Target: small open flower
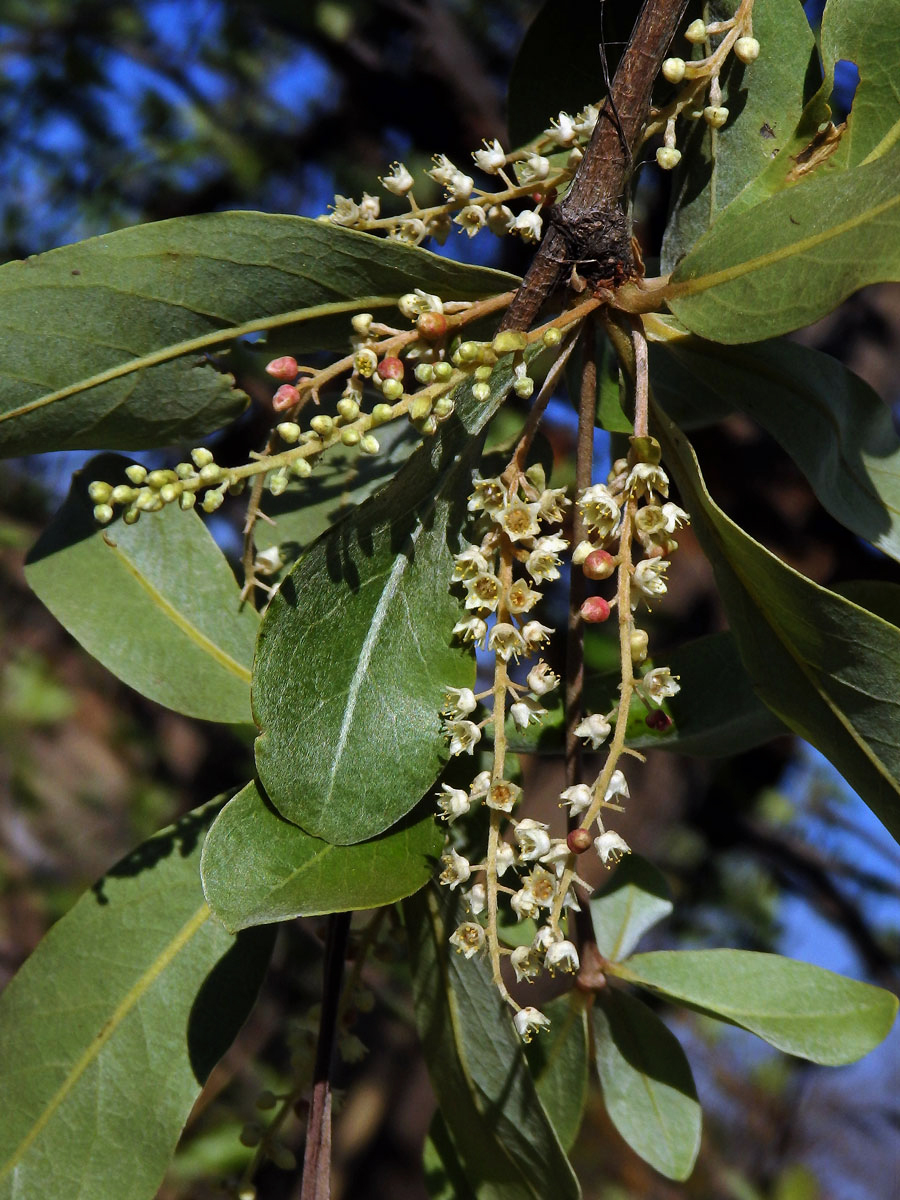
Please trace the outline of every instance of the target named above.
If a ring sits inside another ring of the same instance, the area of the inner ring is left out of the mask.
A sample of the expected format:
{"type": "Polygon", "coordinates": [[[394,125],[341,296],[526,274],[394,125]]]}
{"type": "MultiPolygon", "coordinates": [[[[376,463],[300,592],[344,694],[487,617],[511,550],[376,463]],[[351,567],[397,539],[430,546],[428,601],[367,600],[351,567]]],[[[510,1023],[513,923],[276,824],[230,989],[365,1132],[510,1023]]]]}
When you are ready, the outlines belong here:
{"type": "Polygon", "coordinates": [[[446,690],[445,702],[442,712],[452,719],[459,719],[467,717],[476,709],[477,702],[471,689],[467,688],[456,689],[451,687],[446,690]]]}
{"type": "Polygon", "coordinates": [[[520,500],[514,500],[495,514],[494,518],[505,531],[510,539],[515,542],[523,539],[535,537],[539,534],[540,529],[537,517],[538,507],[537,503],[526,503],[520,500]]]}
{"type": "Polygon", "coordinates": [[[510,898],[510,905],[518,921],[537,917],[539,913],[539,905],[533,894],[523,887],[510,898]]]}
{"type": "Polygon", "coordinates": [[[496,872],[499,879],[508,869],[514,865],[515,859],[515,849],[508,843],[502,841],[498,846],[495,860],[496,872]]]}
{"type": "Polygon", "coordinates": [[[550,848],[541,856],[539,861],[546,866],[552,867],[558,877],[561,877],[569,858],[570,850],[566,839],[560,838],[551,839],[550,848]]]}
{"type": "Polygon", "coordinates": [[[516,164],[516,173],[521,184],[530,184],[542,181],[547,178],[550,168],[549,159],[531,151],[525,161],[516,164]]]}
{"type": "Polygon", "coordinates": [[[604,798],[605,802],[610,803],[616,800],[624,800],[630,797],[629,789],[624,775],[622,771],[617,769],[612,774],[604,798]]]}
{"type": "Polygon", "coordinates": [[[510,612],[514,614],[530,611],[541,597],[541,593],[529,587],[525,580],[519,580],[510,587],[507,596],[507,602],[510,612]]]}
{"type": "Polygon", "coordinates": [[[592,789],[585,783],[570,786],[560,793],[560,798],[569,808],[571,816],[579,816],[589,808],[593,798],[592,789]]]}
{"type": "Polygon", "coordinates": [[[368,221],[377,220],[380,214],[380,199],[365,192],[359,206],[360,216],[363,221],[368,221]]]}
{"type": "Polygon", "coordinates": [[[676,677],[672,676],[668,667],[659,667],[647,672],[640,681],[639,686],[640,693],[645,700],[652,704],[659,705],[667,698],[674,696],[681,690],[676,677]]]}
{"type": "Polygon", "coordinates": [[[508,661],[512,657],[516,658],[527,651],[526,638],[513,625],[505,622],[498,622],[490,632],[489,641],[489,648],[504,661],[508,661]]]}
{"type": "Polygon", "coordinates": [[[461,789],[454,788],[448,785],[443,785],[437,800],[438,806],[441,810],[440,818],[450,823],[464,815],[470,810],[471,802],[468,793],[461,789]]]}
{"type": "Polygon", "coordinates": [[[500,779],[492,783],[486,797],[486,804],[493,809],[507,813],[511,812],[521,795],[521,787],[509,781],[500,779]]]}
{"type": "Polygon", "coordinates": [[[484,208],[479,205],[465,205],[453,220],[470,238],[475,236],[486,224],[487,218],[484,208]]]}
{"type": "Polygon", "coordinates": [[[523,890],[528,892],[534,899],[537,904],[543,907],[551,907],[556,896],[557,890],[557,881],[555,875],[541,866],[536,866],[524,880],[523,890]]]}
{"type": "Polygon", "coordinates": [[[544,959],[544,965],[553,975],[557,970],[570,973],[574,973],[579,970],[580,962],[576,947],[571,941],[564,940],[553,943],[547,950],[544,959]]]}
{"type": "Polygon", "coordinates": [[[642,597],[649,607],[649,600],[664,596],[667,590],[665,575],[670,564],[666,560],[655,558],[643,560],[636,565],[632,579],[637,594],[632,597],[632,609],[636,609],[638,602],[642,597]]]}
{"type": "Polygon", "coordinates": [[[466,544],[461,552],[454,557],[453,581],[459,581],[468,579],[481,572],[488,572],[489,563],[481,547],[470,544],[466,544]]]}
{"type": "Polygon", "coordinates": [[[433,156],[433,160],[434,166],[426,172],[436,182],[444,187],[449,186],[453,176],[459,173],[458,168],[443,154],[433,156]]]}
{"type": "Polygon", "coordinates": [[[462,642],[471,642],[482,645],[488,631],[488,626],[484,619],[476,616],[471,616],[456,623],[452,631],[453,635],[459,637],[462,642]]]}
{"type": "Polygon", "coordinates": [[[550,850],[550,839],[547,824],[531,819],[525,819],[517,823],[514,836],[519,848],[519,857],[521,861],[526,862],[535,861],[550,850]]]}
{"type": "Polygon", "coordinates": [[[557,537],[545,537],[536,539],[535,545],[526,562],[526,569],[535,582],[558,579],[560,575],[558,567],[560,551],[566,548],[567,543],[564,539],[557,537]]]}
{"type": "Polygon", "coordinates": [[[679,526],[690,523],[690,518],[688,513],[672,502],[668,502],[662,506],[662,512],[665,522],[664,528],[667,533],[673,533],[679,526]]]}
{"type": "Polygon", "coordinates": [[[599,714],[592,714],[583,719],[574,731],[576,735],[589,741],[593,750],[598,750],[610,733],[611,727],[604,717],[599,714]]]}
{"type": "Polygon", "coordinates": [[[470,786],[469,795],[471,800],[485,799],[490,789],[491,783],[491,775],[489,771],[485,770],[475,776],[470,786]]]}
{"type": "Polygon", "coordinates": [[[510,705],[509,713],[517,728],[523,731],[531,722],[538,723],[547,715],[547,710],[538,704],[538,702],[530,697],[525,698],[510,705]]]}
{"type": "Polygon", "coordinates": [[[610,536],[619,524],[620,511],[612,494],[605,485],[595,484],[585,490],[578,502],[585,523],[604,538],[610,536]]]}
{"type": "Polygon", "coordinates": [[[664,470],[658,465],[650,463],[638,462],[632,468],[625,482],[625,490],[630,495],[639,497],[645,495],[652,501],[656,492],[664,497],[668,496],[669,479],[664,470]]]}
{"type": "Polygon", "coordinates": [[[537,696],[545,695],[558,687],[560,680],[545,661],[540,660],[528,673],[526,682],[531,691],[537,696]]]}
{"type": "Polygon", "coordinates": [[[542,964],[540,957],[530,946],[519,946],[513,950],[510,959],[517,982],[526,982],[531,983],[540,973],[542,964]]]}
{"type": "Polygon", "coordinates": [[[402,162],[394,162],[387,176],[381,177],[380,181],[386,190],[397,196],[404,196],[412,189],[414,181],[411,174],[402,162]]]}
{"type": "Polygon", "coordinates": [[[484,149],[473,152],[472,156],[477,166],[487,174],[496,174],[505,164],[506,156],[499,141],[495,139],[491,142],[484,141],[484,149]]]}
{"type": "Polygon", "coordinates": [[[630,853],[631,849],[622,837],[613,831],[607,831],[594,839],[594,845],[604,866],[617,863],[623,855],[630,853]]]}
{"type": "Polygon", "coordinates": [[[472,958],[482,947],[485,943],[485,934],[482,926],[474,922],[461,923],[450,937],[449,942],[467,959],[472,958]]]}
{"type": "Polygon", "coordinates": [[[543,132],[561,147],[570,147],[576,140],[578,133],[573,118],[562,110],[555,119],[551,120],[550,128],[543,132]]]}
{"type": "Polygon", "coordinates": [[[335,195],[330,218],[332,223],[342,226],[354,226],[360,219],[360,209],[358,204],[350,198],[339,195],[335,195]]]}
{"type": "Polygon", "coordinates": [[[489,572],[482,572],[464,581],[464,585],[468,594],[465,603],[466,608],[479,610],[496,611],[502,592],[500,581],[495,575],[489,572]]]}
{"type": "Polygon", "coordinates": [[[499,478],[475,478],[473,482],[473,489],[467,503],[468,512],[486,511],[492,513],[499,511],[504,505],[506,500],[506,491],[499,478]]]}
{"type": "Polygon", "coordinates": [[[485,909],[487,898],[485,885],[482,883],[476,883],[468,891],[462,894],[471,914],[476,917],[485,909]]]}
{"type": "Polygon", "coordinates": [[[419,218],[406,218],[398,222],[390,231],[390,239],[404,244],[418,246],[429,232],[423,220],[419,218]]]}
{"type": "Polygon", "coordinates": [[[542,624],[538,620],[533,620],[526,623],[522,629],[521,636],[529,650],[540,647],[544,642],[548,641],[553,632],[553,629],[542,624]]]}
{"type": "Polygon", "coordinates": [[[515,220],[514,229],[526,242],[536,242],[540,240],[542,228],[542,218],[538,210],[526,210],[519,213],[515,220]]]}
{"type": "Polygon", "coordinates": [[[467,882],[471,874],[471,864],[452,848],[443,855],[441,861],[444,868],[439,877],[441,883],[449,886],[452,891],[461,884],[467,882]]]}
{"type": "Polygon", "coordinates": [[[475,724],[469,720],[447,721],[445,727],[445,733],[450,737],[449,752],[451,756],[457,755],[465,752],[471,755],[475,745],[481,738],[481,729],[475,724]]]}
{"type": "Polygon", "coordinates": [[[531,1041],[534,1035],[544,1029],[549,1028],[550,1022],[548,1018],[535,1007],[527,1006],[518,1011],[514,1017],[514,1024],[516,1031],[523,1041],[527,1043],[531,1041]]]}
{"type": "Polygon", "coordinates": [[[599,118],[600,110],[598,106],[589,104],[577,114],[574,122],[575,128],[580,137],[586,138],[590,137],[599,118]]]}

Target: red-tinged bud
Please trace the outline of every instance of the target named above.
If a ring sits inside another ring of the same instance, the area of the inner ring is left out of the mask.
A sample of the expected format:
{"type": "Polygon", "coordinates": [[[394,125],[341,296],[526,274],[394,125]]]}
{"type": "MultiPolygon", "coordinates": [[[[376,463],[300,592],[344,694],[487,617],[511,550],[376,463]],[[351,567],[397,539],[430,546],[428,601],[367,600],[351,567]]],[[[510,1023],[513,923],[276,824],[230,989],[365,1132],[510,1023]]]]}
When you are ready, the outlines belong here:
{"type": "Polygon", "coordinates": [[[585,622],[592,623],[600,623],[606,621],[610,615],[610,606],[608,602],[601,597],[594,596],[586,599],[582,605],[580,610],[582,618],[585,622]]]}
{"type": "Polygon", "coordinates": [[[611,554],[604,550],[594,550],[588,554],[582,565],[583,573],[592,580],[602,580],[610,577],[615,569],[615,562],[611,554]]]}
{"type": "Polygon", "coordinates": [[[592,844],[591,832],[583,827],[579,827],[571,831],[568,835],[566,841],[569,851],[574,854],[580,854],[585,852],[592,844]]]}
{"type": "Polygon", "coordinates": [[[436,341],[445,336],[448,328],[447,318],[441,313],[430,311],[421,314],[417,319],[416,326],[418,333],[427,340],[436,341]]]}
{"type": "Polygon", "coordinates": [[[293,356],[283,356],[272,360],[267,365],[265,370],[271,377],[288,382],[296,379],[299,369],[297,361],[293,356]]]}
{"type": "Polygon", "coordinates": [[[663,732],[669,729],[673,722],[671,718],[661,710],[654,710],[647,714],[645,721],[646,725],[651,729],[658,732],[663,732]]]}
{"type": "Polygon", "coordinates": [[[400,381],[404,378],[404,364],[399,358],[392,356],[387,356],[381,360],[376,369],[376,373],[382,380],[393,379],[400,381]]]}
{"type": "Polygon", "coordinates": [[[558,193],[556,188],[554,187],[544,192],[534,192],[531,196],[531,200],[536,206],[542,204],[548,208],[556,202],[558,193]]]}
{"type": "Polygon", "coordinates": [[[277,389],[272,399],[273,408],[277,413],[294,407],[300,401],[300,394],[297,388],[289,384],[284,384],[277,389]]]}

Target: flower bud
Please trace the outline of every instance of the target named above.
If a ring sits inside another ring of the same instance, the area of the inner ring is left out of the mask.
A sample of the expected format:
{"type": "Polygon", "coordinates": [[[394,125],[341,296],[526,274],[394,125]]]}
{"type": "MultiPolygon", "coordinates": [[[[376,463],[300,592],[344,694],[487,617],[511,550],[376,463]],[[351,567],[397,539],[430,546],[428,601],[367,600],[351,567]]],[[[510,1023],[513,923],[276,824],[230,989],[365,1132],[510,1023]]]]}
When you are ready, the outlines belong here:
{"type": "Polygon", "coordinates": [[[489,384],[485,382],[476,382],[472,388],[472,395],[474,399],[480,402],[486,401],[490,398],[491,390],[489,384]]]}
{"type": "Polygon", "coordinates": [[[392,409],[390,405],[386,403],[378,403],[373,408],[371,415],[372,426],[375,427],[392,419],[393,415],[392,409]]]}
{"type": "Polygon", "coordinates": [[[438,423],[433,413],[423,420],[414,423],[418,431],[425,436],[431,436],[436,432],[438,423]]]}
{"type": "Polygon", "coordinates": [[[308,459],[302,458],[294,461],[291,465],[290,469],[292,474],[296,477],[302,479],[308,478],[312,473],[312,465],[308,459]]]}
{"type": "Polygon", "coordinates": [[[195,492],[182,492],[178,499],[178,503],[181,510],[188,511],[195,507],[197,498],[195,492]]]}
{"type": "Polygon", "coordinates": [[[433,372],[435,380],[442,382],[448,381],[453,376],[453,366],[448,362],[444,361],[440,361],[434,364],[433,372]]]}
{"type": "Polygon", "coordinates": [[[433,382],[433,364],[425,362],[420,362],[415,366],[414,374],[416,381],[423,385],[427,385],[433,382]]]}
{"type": "Polygon", "coordinates": [[[360,440],[360,436],[359,431],[351,427],[348,427],[341,430],[340,436],[342,444],[349,447],[359,444],[360,440]]]}
{"type": "Polygon", "coordinates": [[[123,513],[122,519],[125,524],[129,526],[136,524],[140,516],[140,510],[135,507],[131,507],[123,513]]]}
{"type": "Polygon", "coordinates": [[[294,407],[299,403],[300,398],[300,394],[297,388],[290,384],[282,384],[276,391],[273,396],[272,401],[273,409],[278,412],[294,407]]]}
{"type": "Polygon", "coordinates": [[[756,38],[744,36],[738,39],[734,45],[734,52],[737,58],[742,62],[746,64],[752,63],[758,58],[760,51],[760,44],[756,38]]]}
{"type": "Polygon", "coordinates": [[[403,379],[405,371],[403,361],[395,356],[387,356],[381,360],[376,370],[377,376],[383,380],[395,380],[399,381],[403,379]]]}
{"type": "Polygon", "coordinates": [[[378,454],[380,447],[378,440],[370,434],[364,434],[360,440],[360,448],[363,453],[370,454],[378,454]]]}
{"type": "Polygon", "coordinates": [[[201,482],[206,485],[217,483],[221,477],[221,468],[213,462],[208,462],[199,470],[199,478],[201,482]]]}
{"type": "Polygon", "coordinates": [[[277,425],[277,432],[283,441],[290,445],[296,444],[299,440],[301,432],[300,426],[293,422],[283,422],[277,425]]]}
{"type": "MultiPolygon", "coordinates": [[[[133,464],[125,469],[125,473],[130,482],[136,486],[140,486],[145,480],[147,476],[146,468],[138,464],[133,464]]],[[[213,456],[209,451],[205,451],[210,457],[204,461],[212,461],[213,456]]],[[[203,464],[198,463],[198,466],[203,464]]]]}
{"type": "Polygon", "coordinates": [[[514,391],[518,398],[527,399],[532,395],[534,388],[534,380],[527,376],[524,376],[517,379],[514,384],[514,391]]]}
{"type": "Polygon", "coordinates": [[[427,312],[420,315],[416,321],[416,328],[421,337],[429,341],[437,341],[446,334],[448,327],[447,319],[442,313],[434,312],[427,312]]]}
{"type": "Polygon", "coordinates": [[[312,431],[320,437],[326,437],[332,432],[334,425],[332,417],[326,414],[318,414],[310,420],[310,427],[312,431]]]}
{"type": "Polygon", "coordinates": [[[201,506],[206,513],[213,513],[222,505],[224,498],[223,493],[217,490],[208,493],[204,498],[201,506]]]}
{"type": "Polygon", "coordinates": [[[630,639],[630,652],[633,663],[641,663],[647,658],[649,640],[647,632],[644,630],[635,629],[631,634],[630,639]]]}
{"type": "Polygon", "coordinates": [[[412,398],[409,408],[409,416],[412,421],[420,421],[425,419],[431,414],[433,406],[433,402],[431,398],[425,395],[417,395],[412,398]]]}
{"type": "Polygon", "coordinates": [[[285,468],[281,468],[272,472],[268,479],[268,488],[272,495],[276,497],[282,494],[287,488],[289,481],[289,471],[285,468]]]}
{"type": "Polygon", "coordinates": [[[399,378],[389,378],[384,381],[382,391],[386,400],[393,402],[399,399],[403,394],[403,385],[399,378]]]}
{"type": "Polygon", "coordinates": [[[602,580],[610,577],[615,569],[615,561],[610,553],[602,549],[591,551],[584,560],[582,566],[583,572],[590,580],[602,580]]]}
{"type": "Polygon", "coordinates": [[[589,831],[583,827],[579,827],[569,832],[566,841],[567,846],[570,852],[575,854],[579,854],[583,853],[590,848],[593,839],[589,831]]]}
{"type": "Polygon", "coordinates": [[[517,330],[505,330],[495,336],[491,344],[494,351],[499,355],[524,350],[528,343],[526,334],[517,330]]]}
{"type": "Polygon", "coordinates": [[[98,480],[91,482],[88,488],[88,495],[92,502],[97,505],[106,505],[110,499],[113,493],[113,487],[107,482],[98,480]]]}
{"type": "Polygon", "coordinates": [[[351,325],[355,333],[359,336],[364,338],[368,336],[374,318],[372,313],[364,312],[353,315],[351,319],[351,325]]]}
{"type": "Polygon", "coordinates": [[[651,729],[658,732],[663,732],[669,729],[672,724],[672,719],[660,709],[656,709],[647,714],[645,721],[646,725],[651,729]]]}
{"type": "Polygon", "coordinates": [[[580,610],[582,619],[588,623],[600,623],[606,621],[610,615],[610,604],[600,596],[593,596],[586,599],[583,603],[580,610]]]}
{"type": "Polygon", "coordinates": [[[542,341],[544,345],[549,348],[557,346],[561,343],[563,336],[561,330],[556,327],[550,327],[542,334],[542,341]]]}
{"type": "Polygon", "coordinates": [[[147,477],[146,481],[146,485],[156,490],[160,489],[163,485],[174,480],[175,477],[174,472],[158,469],[150,472],[147,477]]]}
{"type": "Polygon", "coordinates": [[[657,164],[663,170],[667,171],[672,170],[677,166],[681,159],[681,153],[677,148],[661,146],[657,148],[656,155],[657,164]]]}
{"type": "Polygon", "coordinates": [[[171,503],[178,499],[181,494],[183,489],[183,485],[180,481],[165,483],[159,492],[160,497],[165,504],[171,503]]]}
{"type": "Polygon", "coordinates": [[[710,127],[717,129],[723,127],[728,120],[729,112],[728,108],[721,106],[711,105],[704,108],[703,114],[704,119],[710,127]]]}
{"type": "Polygon", "coordinates": [[[677,84],[681,82],[685,75],[686,65],[684,59],[677,57],[667,59],[663,62],[661,70],[664,77],[667,81],[673,84],[677,84]]]}
{"type": "Polygon", "coordinates": [[[108,503],[97,503],[93,509],[93,516],[95,521],[100,524],[107,524],[114,518],[114,510],[108,503]]]}
{"type": "Polygon", "coordinates": [[[293,356],[282,356],[272,360],[266,365],[265,370],[271,377],[285,382],[289,382],[295,379],[298,373],[298,362],[293,356]]]}
{"type": "Polygon", "coordinates": [[[698,18],[691,22],[685,31],[684,36],[687,41],[696,44],[703,42],[707,36],[705,23],[702,19],[698,18]]]}
{"type": "Polygon", "coordinates": [[[360,411],[360,407],[357,401],[351,396],[346,395],[341,397],[337,404],[337,412],[344,421],[349,422],[353,422],[358,418],[360,411]]]}
{"type": "Polygon", "coordinates": [[[121,484],[112,489],[109,499],[112,503],[120,505],[130,503],[135,499],[137,494],[135,490],[127,485],[121,484]]]}
{"type": "Polygon", "coordinates": [[[435,400],[432,409],[432,411],[438,420],[443,420],[450,416],[455,408],[455,404],[450,396],[444,395],[435,400]]]}

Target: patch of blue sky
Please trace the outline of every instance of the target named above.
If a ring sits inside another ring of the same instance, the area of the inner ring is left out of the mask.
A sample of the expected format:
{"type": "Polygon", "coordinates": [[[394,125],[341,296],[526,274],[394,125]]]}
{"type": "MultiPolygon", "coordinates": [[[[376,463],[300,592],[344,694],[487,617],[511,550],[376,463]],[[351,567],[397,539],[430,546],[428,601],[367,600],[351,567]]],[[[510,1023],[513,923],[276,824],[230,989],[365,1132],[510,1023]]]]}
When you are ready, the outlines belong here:
{"type": "Polygon", "coordinates": [[[306,124],[315,113],[333,109],[340,100],[340,83],[325,61],[309,47],[300,46],[290,59],[284,60],[271,70],[265,81],[266,90],[273,100],[291,113],[299,124],[306,124]]]}
{"type": "Polygon", "coordinates": [[[225,12],[223,4],[210,0],[152,0],[144,5],[143,14],[149,30],[162,45],[171,52],[192,57],[198,45],[208,45],[220,36],[225,12]]]}

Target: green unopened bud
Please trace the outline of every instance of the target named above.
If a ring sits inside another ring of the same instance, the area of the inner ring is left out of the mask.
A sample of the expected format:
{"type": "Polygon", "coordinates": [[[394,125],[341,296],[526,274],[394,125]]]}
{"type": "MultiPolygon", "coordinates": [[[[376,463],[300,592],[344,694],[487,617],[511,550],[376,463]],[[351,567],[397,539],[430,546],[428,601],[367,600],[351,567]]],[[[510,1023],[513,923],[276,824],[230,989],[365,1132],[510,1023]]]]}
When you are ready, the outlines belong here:
{"type": "Polygon", "coordinates": [[[673,84],[677,84],[681,82],[685,76],[686,64],[682,58],[676,57],[666,59],[663,63],[661,70],[664,78],[669,82],[673,84]]]}
{"type": "Polygon", "coordinates": [[[485,382],[476,382],[472,388],[472,395],[475,400],[481,402],[487,401],[490,397],[491,391],[489,384],[485,382]]]}
{"type": "Polygon", "coordinates": [[[286,1171],[294,1171],[297,1166],[297,1161],[295,1156],[289,1148],[281,1144],[277,1144],[270,1149],[269,1156],[274,1165],[280,1169],[286,1171]]]}
{"type": "Polygon", "coordinates": [[[114,510],[109,504],[103,503],[99,503],[94,506],[93,511],[94,520],[100,524],[107,524],[114,518],[114,510]]]}
{"type": "Polygon", "coordinates": [[[392,419],[393,413],[391,406],[386,403],[378,403],[373,408],[371,415],[372,426],[376,427],[392,419]]]}
{"type": "Polygon", "coordinates": [[[136,498],[137,494],[135,489],[124,484],[120,484],[113,489],[109,498],[113,504],[119,505],[131,503],[136,498]]]}
{"type": "Polygon", "coordinates": [[[146,468],[138,464],[133,464],[125,469],[126,476],[134,486],[139,486],[143,483],[147,476],[146,468]]]}
{"type": "Polygon", "coordinates": [[[402,382],[399,379],[389,378],[384,381],[382,388],[382,392],[386,400],[393,402],[400,399],[404,391],[402,382]]]}
{"type": "Polygon", "coordinates": [[[200,469],[214,461],[214,456],[211,451],[204,447],[199,447],[191,450],[191,457],[196,467],[200,469]]]}
{"type": "Polygon", "coordinates": [[[491,378],[493,371],[493,367],[487,363],[476,368],[474,375],[475,380],[479,382],[486,382],[491,378]]]}
{"type": "Polygon", "coordinates": [[[312,473],[312,465],[308,459],[303,458],[297,460],[291,464],[290,470],[297,478],[304,479],[309,477],[312,473]]]}
{"type": "Polygon", "coordinates": [[[192,463],[184,462],[176,464],[175,471],[176,477],[183,480],[190,477],[195,473],[195,469],[192,463]]]}
{"type": "Polygon", "coordinates": [[[360,440],[360,448],[363,453],[372,455],[379,453],[380,445],[377,439],[372,434],[364,434],[360,440]]]}
{"type": "Polygon", "coordinates": [[[222,471],[221,467],[213,462],[209,462],[202,467],[199,472],[199,480],[205,485],[217,483],[221,479],[222,471]]]}
{"type": "Polygon", "coordinates": [[[286,443],[290,445],[296,444],[299,440],[301,432],[300,426],[294,422],[282,422],[276,426],[279,437],[286,443]]]}
{"type": "Polygon", "coordinates": [[[432,411],[438,420],[444,420],[451,415],[455,408],[455,404],[453,400],[450,396],[445,395],[438,398],[433,405],[432,411]]]}
{"type": "Polygon", "coordinates": [[[334,427],[334,423],[332,417],[326,414],[318,414],[310,420],[310,427],[312,431],[320,437],[327,437],[332,431],[334,427]]]}
{"type": "Polygon", "coordinates": [[[165,504],[171,503],[177,499],[183,490],[183,484],[179,481],[164,484],[159,493],[160,497],[165,504]]]}
{"type": "Polygon", "coordinates": [[[253,1148],[260,1144],[262,1134],[258,1125],[249,1123],[242,1128],[239,1139],[241,1144],[248,1148],[253,1148]]]}
{"type": "Polygon", "coordinates": [[[470,363],[480,360],[482,347],[477,341],[463,341],[459,347],[457,353],[461,362],[470,363]]]}
{"type": "Polygon", "coordinates": [[[358,418],[360,411],[360,407],[357,401],[353,398],[349,396],[342,396],[337,405],[337,412],[344,421],[349,422],[353,422],[358,418]]]}
{"type": "Polygon", "coordinates": [[[706,40],[707,35],[705,22],[702,19],[698,18],[691,22],[685,31],[684,36],[686,40],[694,44],[698,44],[706,40]]]}
{"type": "Polygon", "coordinates": [[[272,495],[276,497],[281,495],[287,488],[289,481],[289,473],[287,468],[280,468],[269,475],[267,482],[268,488],[272,495]]]}
{"type": "Polygon", "coordinates": [[[742,62],[746,64],[752,63],[758,58],[760,51],[760,45],[757,39],[753,37],[741,37],[734,43],[734,52],[737,58],[742,62]]]}
{"type": "Polygon", "coordinates": [[[680,151],[674,147],[660,146],[656,151],[656,159],[658,164],[661,169],[666,171],[674,169],[680,161],[682,156],[680,151]]]}
{"type": "Polygon", "coordinates": [[[434,376],[434,369],[433,364],[421,362],[416,365],[414,373],[416,380],[421,384],[426,385],[432,383],[434,376]]]}
{"type": "Polygon", "coordinates": [[[166,483],[173,482],[177,477],[174,472],[168,470],[158,469],[150,472],[146,479],[147,486],[157,490],[162,488],[166,483]]]}
{"type": "Polygon", "coordinates": [[[143,512],[152,511],[158,511],[162,506],[162,502],[154,491],[149,488],[141,488],[135,501],[135,506],[138,510],[143,512]]]}
{"type": "Polygon", "coordinates": [[[729,110],[722,106],[711,105],[704,108],[703,113],[704,119],[709,126],[716,129],[723,127],[727,122],[729,115],[729,110]]]}
{"type": "Polygon", "coordinates": [[[499,355],[524,350],[528,343],[526,334],[517,330],[505,330],[495,336],[491,344],[494,351],[499,355]]]}
{"type": "Polygon", "coordinates": [[[129,526],[136,524],[140,516],[140,510],[133,506],[123,512],[122,519],[125,524],[129,526]]]}
{"type": "Polygon", "coordinates": [[[224,500],[224,495],[220,490],[215,490],[207,493],[202,502],[202,508],[207,513],[213,513],[221,506],[224,500]]]}
{"type": "Polygon", "coordinates": [[[354,331],[358,336],[366,337],[369,333],[373,320],[373,313],[363,313],[355,314],[351,319],[351,324],[354,331]]]}
{"type": "Polygon", "coordinates": [[[350,447],[357,445],[360,441],[360,435],[359,431],[352,427],[348,427],[341,430],[340,439],[343,445],[350,447]]]}
{"type": "Polygon", "coordinates": [[[105,505],[110,499],[113,492],[113,487],[108,483],[100,480],[91,482],[88,488],[88,494],[92,502],[97,505],[105,505]]]}
{"type": "Polygon", "coordinates": [[[453,376],[453,367],[451,363],[442,360],[434,364],[433,371],[434,379],[439,382],[446,382],[453,376]]]}
{"type": "Polygon", "coordinates": [[[632,661],[637,664],[645,661],[648,653],[648,635],[646,631],[635,629],[630,636],[630,650],[632,661]]]}
{"type": "Polygon", "coordinates": [[[529,398],[533,394],[534,386],[534,380],[527,376],[523,376],[515,381],[514,386],[515,394],[520,398],[525,399],[529,398]]]}
{"type": "Polygon", "coordinates": [[[187,512],[195,507],[197,498],[196,493],[192,492],[182,492],[178,499],[179,508],[187,512]]]}
{"type": "Polygon", "coordinates": [[[433,404],[432,398],[426,395],[415,395],[412,399],[409,408],[409,416],[411,421],[415,422],[424,420],[432,412],[433,404]]]}
{"type": "Polygon", "coordinates": [[[421,421],[414,422],[415,427],[419,432],[425,436],[431,436],[437,431],[438,422],[433,413],[421,421]]]}
{"type": "Polygon", "coordinates": [[[557,346],[561,343],[563,335],[561,330],[556,327],[551,327],[544,331],[542,338],[543,343],[546,347],[551,348],[557,346]]]}
{"type": "Polygon", "coordinates": [[[653,436],[633,436],[629,439],[630,447],[626,461],[628,468],[638,463],[644,463],[656,466],[661,462],[661,448],[659,442],[653,436]]]}

